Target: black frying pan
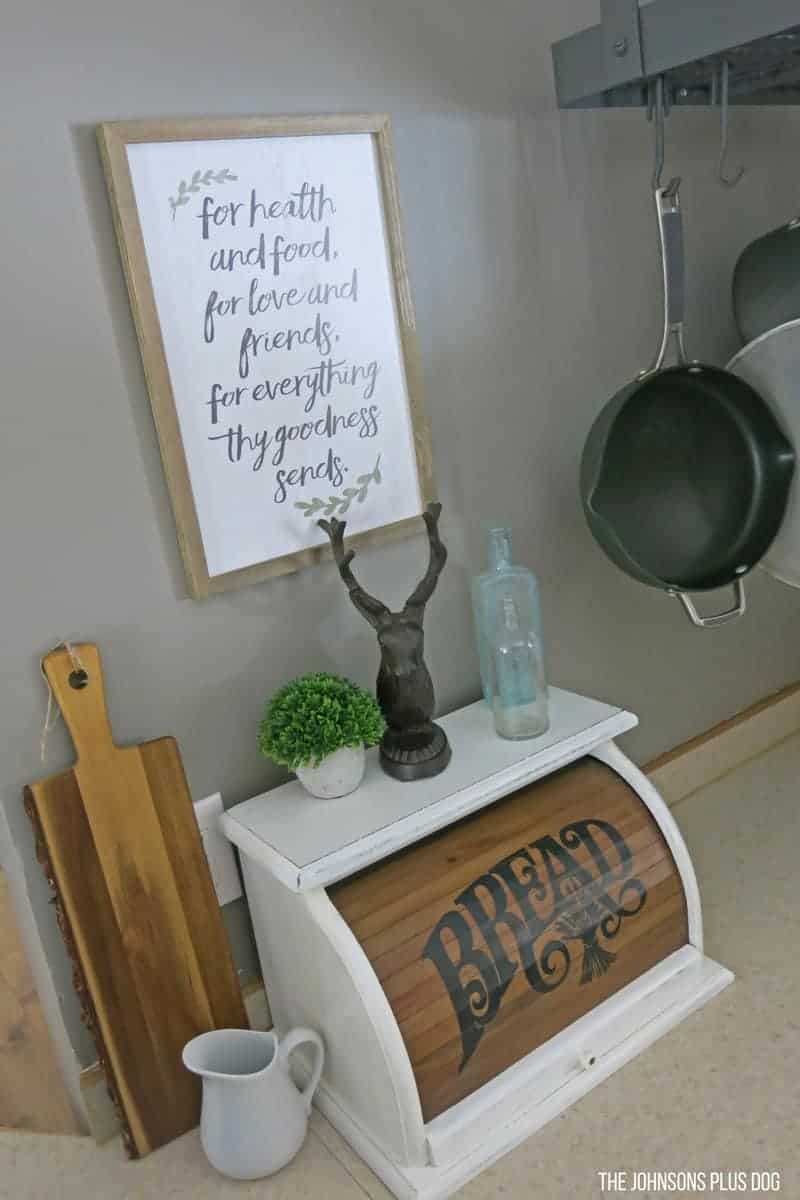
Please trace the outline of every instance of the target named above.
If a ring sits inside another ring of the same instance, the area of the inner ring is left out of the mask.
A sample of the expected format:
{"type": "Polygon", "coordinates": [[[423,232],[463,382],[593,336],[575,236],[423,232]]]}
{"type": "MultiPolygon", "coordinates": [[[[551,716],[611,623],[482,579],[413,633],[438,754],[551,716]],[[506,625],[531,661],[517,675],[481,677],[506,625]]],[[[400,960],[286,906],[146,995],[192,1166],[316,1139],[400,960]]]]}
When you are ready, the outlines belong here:
{"type": "Polygon", "coordinates": [[[743,344],[748,344],[769,331],[800,317],[800,218],[795,218],[787,224],[760,237],[743,250],[735,266],[732,285],[734,315],[743,344]]]}
{"type": "Polygon", "coordinates": [[[776,536],[785,513],[795,460],[794,450],[765,401],[749,383],[717,367],[687,361],[683,344],[683,244],[678,179],[655,191],[663,269],[665,320],[661,346],[654,365],[610,399],[593,425],[582,454],[581,485],[584,508],[593,535],[611,560],[633,578],[678,597],[695,626],[710,627],[735,619],[745,611],[743,577],[761,559],[776,536]],[[714,589],[733,583],[737,595],[733,608],[706,618],[699,615],[688,593],[714,589]],[[679,366],[662,369],[670,336],[675,338],[679,366]]]}

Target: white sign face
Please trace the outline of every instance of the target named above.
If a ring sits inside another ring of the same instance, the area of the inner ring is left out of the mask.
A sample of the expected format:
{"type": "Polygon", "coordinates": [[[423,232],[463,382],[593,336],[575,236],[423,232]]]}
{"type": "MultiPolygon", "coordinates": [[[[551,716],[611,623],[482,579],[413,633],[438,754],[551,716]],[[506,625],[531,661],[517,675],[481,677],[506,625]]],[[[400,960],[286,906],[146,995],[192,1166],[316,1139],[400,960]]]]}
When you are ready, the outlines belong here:
{"type": "Polygon", "coordinates": [[[376,151],[372,135],[358,133],[131,143],[126,152],[209,576],[215,576],[326,543],[318,518],[346,518],[349,536],[418,516],[422,503],[376,151]]]}

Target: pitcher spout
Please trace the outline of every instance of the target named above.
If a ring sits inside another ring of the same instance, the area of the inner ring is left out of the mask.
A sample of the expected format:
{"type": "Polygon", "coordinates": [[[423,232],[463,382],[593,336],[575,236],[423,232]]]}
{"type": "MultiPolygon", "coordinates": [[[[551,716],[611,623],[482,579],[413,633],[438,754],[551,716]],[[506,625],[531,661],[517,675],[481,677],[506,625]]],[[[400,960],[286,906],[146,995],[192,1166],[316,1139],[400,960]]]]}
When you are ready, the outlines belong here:
{"type": "Polygon", "coordinates": [[[233,1029],[215,1030],[199,1035],[186,1044],[183,1050],[183,1063],[188,1070],[204,1079],[230,1080],[242,1084],[262,1077],[276,1061],[277,1041],[272,1033],[251,1030],[233,1029]]]}

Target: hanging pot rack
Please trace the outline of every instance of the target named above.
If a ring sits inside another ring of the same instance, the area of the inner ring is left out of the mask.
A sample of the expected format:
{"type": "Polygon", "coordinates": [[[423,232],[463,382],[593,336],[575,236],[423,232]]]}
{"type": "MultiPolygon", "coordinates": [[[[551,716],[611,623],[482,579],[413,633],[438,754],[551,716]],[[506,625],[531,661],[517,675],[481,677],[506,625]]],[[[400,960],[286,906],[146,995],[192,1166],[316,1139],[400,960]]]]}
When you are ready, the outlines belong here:
{"type": "Polygon", "coordinates": [[[558,105],[562,108],[648,107],[648,81],[662,75],[669,105],[710,105],[716,102],[720,65],[725,62],[730,105],[800,104],[800,27],[797,0],[601,0],[602,23],[554,43],[552,48],[558,105]]]}

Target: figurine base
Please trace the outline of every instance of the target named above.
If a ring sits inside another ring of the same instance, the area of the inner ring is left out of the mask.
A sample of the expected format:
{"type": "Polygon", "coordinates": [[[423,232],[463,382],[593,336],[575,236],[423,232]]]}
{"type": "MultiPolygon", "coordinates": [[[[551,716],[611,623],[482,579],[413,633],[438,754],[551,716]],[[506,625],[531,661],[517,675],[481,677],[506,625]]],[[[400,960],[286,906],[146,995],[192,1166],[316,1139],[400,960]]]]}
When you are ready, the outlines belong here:
{"type": "Polygon", "coordinates": [[[380,745],[380,762],[385,774],[401,781],[414,781],[433,777],[444,771],[450,762],[452,751],[444,730],[437,724],[432,723],[420,729],[400,731],[388,730],[380,745]]]}

